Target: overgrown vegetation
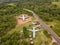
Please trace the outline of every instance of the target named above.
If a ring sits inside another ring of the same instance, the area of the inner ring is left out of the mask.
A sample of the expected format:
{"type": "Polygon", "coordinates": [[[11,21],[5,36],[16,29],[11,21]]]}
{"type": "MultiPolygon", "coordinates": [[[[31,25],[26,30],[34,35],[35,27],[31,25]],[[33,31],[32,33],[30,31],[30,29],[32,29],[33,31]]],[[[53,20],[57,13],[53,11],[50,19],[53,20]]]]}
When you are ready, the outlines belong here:
{"type": "Polygon", "coordinates": [[[51,35],[45,30],[43,31],[46,36],[47,37],[51,39],[51,35]]]}
{"type": "MultiPolygon", "coordinates": [[[[31,15],[31,13],[29,13],[23,10],[23,8],[27,8],[27,9],[33,10],[36,13],[38,14],[38,16],[44,20],[44,21],[47,21],[47,22],[52,22],[52,21],[57,20],[57,21],[60,21],[60,7],[57,5],[56,4],[52,4],[52,2],[51,1],[49,1],[48,0],[46,1],[44,0],[42,1],[42,0],[33,0],[33,1],[29,1],[30,0],[22,1],[22,2],[3,3],[2,5],[0,4],[0,40],[2,40],[2,41],[0,41],[0,45],[19,45],[18,40],[19,38],[18,37],[20,36],[17,33],[14,33],[14,34],[5,37],[1,37],[6,35],[8,31],[11,31],[12,29],[15,28],[16,25],[16,19],[15,18],[16,18],[15,16],[18,15],[22,14],[22,13],[27,13],[31,15]],[[28,1],[26,2],[26,1],[28,1]],[[49,2],[47,3],[47,2],[49,2]],[[40,1],[41,1],[41,2],[40,1]],[[41,3],[42,2],[42,3],[41,3]]],[[[54,30],[60,36],[60,22],[59,23],[56,22],[57,24],[56,28],[54,28],[54,30]]],[[[47,32],[45,32],[45,33],[47,36],[50,36],[46,34],[47,32]]],[[[23,29],[26,30],[26,28],[23,29]]],[[[27,42],[24,42],[24,43],[27,43],[27,42]]],[[[58,3],[58,2],[57,2],[58,3]]],[[[24,34],[25,34],[25,33],[24,34]]]]}
{"type": "Polygon", "coordinates": [[[23,32],[24,38],[28,38],[29,36],[29,32],[26,27],[23,27],[23,32]]]}
{"type": "Polygon", "coordinates": [[[0,41],[0,45],[19,45],[19,40],[18,42],[19,38],[19,33],[15,32],[11,35],[6,35],[6,36],[1,38],[0,41]]]}

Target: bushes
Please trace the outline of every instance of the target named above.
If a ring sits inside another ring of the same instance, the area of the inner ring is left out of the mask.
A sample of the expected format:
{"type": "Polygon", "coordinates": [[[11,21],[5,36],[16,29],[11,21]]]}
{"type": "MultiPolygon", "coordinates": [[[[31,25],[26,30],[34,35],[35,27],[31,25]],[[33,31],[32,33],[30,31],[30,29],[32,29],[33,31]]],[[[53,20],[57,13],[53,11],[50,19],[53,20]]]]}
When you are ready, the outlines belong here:
{"type": "Polygon", "coordinates": [[[19,37],[19,33],[14,32],[12,35],[6,35],[6,36],[1,38],[0,40],[0,42],[1,40],[0,45],[4,44],[5,45],[19,45],[19,41],[18,43],[19,37]]]}
{"type": "Polygon", "coordinates": [[[52,45],[59,45],[55,42],[54,41],[52,45]]]}
{"type": "MultiPolygon", "coordinates": [[[[30,2],[22,2],[20,3],[20,2],[19,3],[17,2],[17,3],[12,3],[16,5],[11,6],[11,5],[4,4],[0,6],[0,37],[4,36],[7,32],[10,31],[11,29],[15,28],[16,25],[16,20],[14,16],[19,14],[20,15],[21,13],[28,13],[24,11],[23,8],[27,8],[27,9],[30,9],[37,13],[38,16],[41,17],[44,21],[53,21],[53,18],[55,20],[57,19],[57,20],[60,20],[60,16],[59,15],[60,15],[60,8],[58,8],[57,6],[54,6],[53,4],[44,4],[44,5],[41,5],[41,3],[37,0],[38,1],[38,3],[36,2],[33,3],[33,1],[30,2]]],[[[18,45],[17,39],[18,40],[18,37],[17,34],[14,33],[14,35],[12,34],[12,36],[6,36],[6,37],[2,38],[2,43],[5,42],[6,40],[9,40],[7,41],[8,43],[5,43],[3,45],[9,45],[9,43],[12,45],[12,43],[13,43],[13,45],[15,45],[15,44],[18,45]],[[13,39],[15,39],[13,40],[13,39]],[[14,42],[14,43],[13,42],[14,42]],[[17,44],[16,43],[17,43],[17,44]]],[[[26,27],[23,27],[23,34],[26,39],[29,35],[28,31],[26,27]]],[[[47,31],[44,31],[44,34],[48,37],[50,38],[51,35],[50,34],[49,35],[47,31]]],[[[56,32],[58,32],[57,30],[56,32]]],[[[48,1],[47,1],[48,2],[48,1]]],[[[44,2],[43,2],[44,3],[44,2]]],[[[9,4],[9,3],[8,3],[9,4]]]]}
{"type": "Polygon", "coordinates": [[[25,38],[28,38],[29,37],[29,33],[26,27],[23,27],[23,34],[25,38]]]}
{"type": "Polygon", "coordinates": [[[8,6],[4,4],[4,6],[3,4],[1,8],[0,6],[0,37],[4,35],[5,34],[7,34],[5,33],[14,28],[15,28],[16,24],[16,20],[14,15],[12,15],[14,14],[10,12],[13,11],[15,8],[11,6],[8,6]]]}
{"type": "Polygon", "coordinates": [[[21,45],[30,45],[30,43],[25,40],[23,40],[21,45]]]}
{"type": "Polygon", "coordinates": [[[45,33],[46,37],[51,38],[51,34],[49,34],[45,29],[44,31],[44,35],[45,33]]]}
{"type": "Polygon", "coordinates": [[[4,35],[5,34],[7,34],[5,33],[14,28],[15,28],[16,24],[16,19],[12,16],[1,16],[0,21],[1,19],[0,24],[0,34],[1,32],[0,37],[4,35]]]}

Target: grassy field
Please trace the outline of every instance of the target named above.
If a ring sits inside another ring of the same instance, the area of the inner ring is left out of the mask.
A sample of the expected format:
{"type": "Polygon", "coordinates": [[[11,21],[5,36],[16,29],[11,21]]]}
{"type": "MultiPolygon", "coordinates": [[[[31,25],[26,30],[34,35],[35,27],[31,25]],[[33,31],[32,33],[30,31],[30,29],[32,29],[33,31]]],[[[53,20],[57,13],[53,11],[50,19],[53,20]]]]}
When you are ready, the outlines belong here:
{"type": "MultiPolygon", "coordinates": [[[[42,30],[41,32],[36,32],[36,38],[32,40],[34,41],[34,45],[37,45],[37,44],[40,45],[41,44],[41,42],[45,42],[46,40],[48,43],[49,39],[47,38],[43,32],[44,30],[42,30]]],[[[36,19],[33,19],[31,22],[26,23],[18,27],[17,27],[15,29],[13,29],[11,31],[7,32],[7,34],[5,35],[6,36],[6,35],[12,35],[14,32],[18,32],[19,33],[20,31],[23,30],[23,28],[24,26],[27,27],[27,29],[31,29],[32,28],[32,22],[36,21],[36,19]],[[31,25],[30,27],[29,25],[31,25]]],[[[32,34],[32,33],[30,32],[32,34]]],[[[3,37],[4,37],[4,36],[3,37]]]]}
{"type": "Polygon", "coordinates": [[[52,2],[52,4],[57,5],[59,8],[60,6],[60,2],[52,2]]]}
{"type": "Polygon", "coordinates": [[[46,22],[46,23],[48,26],[52,24],[54,25],[52,28],[55,33],[60,37],[60,32],[59,34],[60,30],[60,21],[59,20],[55,20],[52,22],[46,22]]]}
{"type": "MultiPolygon", "coordinates": [[[[49,38],[46,37],[44,33],[43,34],[44,28],[42,31],[38,32],[36,32],[36,38],[32,40],[34,41],[34,45],[41,45],[42,42],[47,42],[48,44],[49,45],[50,44],[49,40],[50,42],[49,38]]],[[[32,21],[33,23],[35,20],[35,19],[30,22],[28,23],[26,23],[20,27],[20,29],[21,31],[23,26],[24,28],[24,26],[28,28],[26,29],[32,29],[32,21]],[[31,26],[29,26],[30,24],[31,26]]],[[[32,33],[30,31],[29,33],[32,35],[32,33]]],[[[40,29],[39,28],[39,30],[40,30],[40,29]]]]}
{"type": "Polygon", "coordinates": [[[60,38],[60,21],[55,21],[56,23],[55,27],[53,29],[60,38]]]}
{"type": "MultiPolygon", "coordinates": [[[[50,43],[49,37],[48,39],[45,34],[42,32],[45,30],[43,30],[39,32],[36,32],[36,37],[37,38],[33,39],[34,43],[34,45],[41,45],[42,42],[47,42],[48,44],[49,45],[50,43]]],[[[35,22],[36,20],[34,17],[33,20],[22,25],[20,25],[20,26],[15,28],[8,32],[7,33],[7,34],[2,37],[4,37],[8,35],[11,35],[15,32],[19,33],[21,31],[21,29],[22,31],[24,26],[28,28],[26,29],[31,29],[33,25],[32,26],[32,22],[35,22]]],[[[47,25],[50,25],[51,23],[55,23],[54,27],[52,28],[56,33],[59,37],[60,35],[59,31],[60,33],[60,21],[56,20],[52,22],[46,22],[47,25]]],[[[30,33],[32,34],[31,31],[30,33]]],[[[7,40],[6,42],[8,42],[7,40]]]]}
{"type": "MultiPolygon", "coordinates": [[[[46,35],[43,33],[44,29],[41,31],[40,32],[36,32],[36,38],[32,40],[34,41],[34,45],[41,45],[42,42],[47,42],[48,44],[47,45],[49,45],[50,44],[50,39],[48,37],[46,37],[46,35]]],[[[32,16],[33,17],[33,20],[29,22],[25,23],[26,24],[20,25],[19,27],[16,27],[13,29],[7,32],[6,35],[3,36],[3,37],[7,37],[8,35],[12,35],[14,32],[20,33],[21,30],[23,30],[23,27],[27,27],[27,29],[32,29],[32,26],[34,26],[32,25],[32,22],[35,22],[37,20],[32,16]]],[[[20,12],[22,12],[20,11],[20,7],[18,8],[18,7],[16,7],[16,4],[11,3],[11,4],[8,4],[5,6],[9,5],[12,6],[12,7],[9,8],[9,7],[7,8],[5,7],[4,9],[2,9],[0,11],[7,12],[8,13],[9,10],[13,11],[14,10],[15,12],[12,13],[11,15],[20,15],[20,12]],[[16,8],[16,10],[14,8],[16,8]],[[13,10],[10,9],[13,9],[13,10]],[[13,8],[13,7],[15,7],[13,8]],[[5,9],[6,8],[6,9],[5,9]],[[16,13],[15,13],[16,12],[16,13]]],[[[60,36],[60,21],[59,20],[55,20],[53,22],[46,22],[47,25],[49,26],[52,24],[55,26],[52,28],[53,30],[58,36],[60,36]]],[[[57,5],[59,9],[60,8],[60,2],[52,2],[52,4],[57,5]]],[[[8,43],[9,42],[9,40],[5,42],[6,43],[6,42],[8,43]]],[[[26,13],[25,11],[23,11],[23,14],[24,12],[26,13]]],[[[32,36],[32,33],[31,32],[28,32],[31,33],[32,36]]],[[[4,43],[2,45],[4,45],[4,43]]],[[[0,38],[1,39],[1,37],[0,38]]],[[[30,8],[30,7],[29,7],[30,8]]],[[[36,7],[35,8],[36,8],[36,7]]],[[[38,8],[38,7],[37,8],[38,8]]],[[[36,9],[37,10],[37,9],[36,9]]],[[[39,13],[40,13],[40,12],[39,13]]],[[[14,36],[14,35],[13,35],[14,36]]],[[[28,39],[29,40],[29,39],[28,39]]],[[[30,43],[30,42],[29,43],[30,43]]]]}

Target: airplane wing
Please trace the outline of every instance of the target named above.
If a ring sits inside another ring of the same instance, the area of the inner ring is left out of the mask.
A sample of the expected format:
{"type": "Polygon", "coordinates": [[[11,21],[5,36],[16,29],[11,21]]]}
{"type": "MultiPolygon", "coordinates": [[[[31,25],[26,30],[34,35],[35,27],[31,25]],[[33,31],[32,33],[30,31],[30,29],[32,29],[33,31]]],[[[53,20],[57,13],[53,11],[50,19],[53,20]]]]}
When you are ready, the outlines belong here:
{"type": "Polygon", "coordinates": [[[36,32],[40,30],[35,30],[36,32]]]}

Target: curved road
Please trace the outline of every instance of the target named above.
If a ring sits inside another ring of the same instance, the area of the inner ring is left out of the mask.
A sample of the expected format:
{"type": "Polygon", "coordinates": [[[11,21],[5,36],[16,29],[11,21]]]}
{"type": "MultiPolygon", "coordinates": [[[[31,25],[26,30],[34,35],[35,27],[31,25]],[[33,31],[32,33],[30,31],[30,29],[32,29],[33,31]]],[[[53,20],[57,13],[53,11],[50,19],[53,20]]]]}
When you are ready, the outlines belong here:
{"type": "Polygon", "coordinates": [[[24,10],[32,13],[33,15],[42,26],[51,34],[53,38],[57,41],[58,45],[60,45],[60,39],[58,35],[49,27],[44,23],[45,22],[41,20],[40,17],[37,17],[39,16],[32,11],[27,9],[22,9],[24,10]]]}

